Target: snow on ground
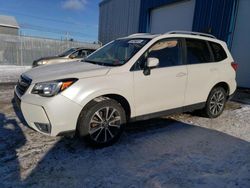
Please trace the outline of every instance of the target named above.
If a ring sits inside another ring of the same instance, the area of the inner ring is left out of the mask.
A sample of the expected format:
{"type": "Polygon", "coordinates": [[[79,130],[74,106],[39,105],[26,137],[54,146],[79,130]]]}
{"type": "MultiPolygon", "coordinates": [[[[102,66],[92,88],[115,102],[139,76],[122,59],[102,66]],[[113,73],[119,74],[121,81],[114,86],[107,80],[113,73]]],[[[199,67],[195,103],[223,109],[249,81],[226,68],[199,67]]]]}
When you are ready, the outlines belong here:
{"type": "Polygon", "coordinates": [[[202,127],[220,131],[244,140],[250,142],[250,105],[241,105],[238,103],[229,102],[227,106],[226,110],[221,116],[221,117],[215,119],[211,119],[194,116],[191,114],[182,114],[173,116],[174,119],[186,123],[202,127]]]}
{"type": "Polygon", "coordinates": [[[172,187],[208,188],[215,187],[250,187],[250,106],[232,102],[228,104],[226,110],[221,117],[212,120],[188,114],[175,115],[170,117],[161,118],[130,124],[119,142],[111,147],[100,149],[93,149],[85,145],[82,140],[59,137],[50,137],[42,135],[28,128],[17,116],[21,116],[20,112],[16,109],[12,102],[13,86],[0,86],[0,188],[11,187],[105,187],[129,187],[133,188],[140,187],[172,187]]]}
{"type": "Polygon", "coordinates": [[[7,65],[1,65],[0,68],[0,83],[6,83],[13,82],[17,82],[18,79],[21,74],[31,68],[31,66],[23,66],[7,65]]]}

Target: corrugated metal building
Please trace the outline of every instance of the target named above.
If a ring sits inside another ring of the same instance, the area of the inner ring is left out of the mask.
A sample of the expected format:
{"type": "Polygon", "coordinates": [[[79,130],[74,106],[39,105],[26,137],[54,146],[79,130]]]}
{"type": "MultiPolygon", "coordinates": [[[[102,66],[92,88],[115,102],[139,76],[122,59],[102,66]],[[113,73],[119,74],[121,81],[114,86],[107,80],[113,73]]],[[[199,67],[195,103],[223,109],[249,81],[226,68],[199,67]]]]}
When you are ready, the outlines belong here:
{"type": "Polygon", "coordinates": [[[1,15],[0,16],[0,34],[19,35],[18,34],[19,30],[19,26],[15,18],[11,16],[1,15]]]}
{"type": "Polygon", "coordinates": [[[103,0],[100,5],[99,41],[106,43],[116,38],[139,32],[164,33],[173,30],[192,30],[194,31],[210,33],[227,42],[237,62],[239,63],[238,78],[237,78],[239,86],[250,88],[250,55],[249,51],[250,47],[250,39],[249,35],[250,31],[250,0],[103,0]]]}
{"type": "Polygon", "coordinates": [[[140,9],[140,1],[142,0],[105,0],[100,3],[99,27],[99,38],[101,42],[106,43],[118,37],[125,36],[131,33],[135,33],[138,32],[139,21],[140,9]]]}

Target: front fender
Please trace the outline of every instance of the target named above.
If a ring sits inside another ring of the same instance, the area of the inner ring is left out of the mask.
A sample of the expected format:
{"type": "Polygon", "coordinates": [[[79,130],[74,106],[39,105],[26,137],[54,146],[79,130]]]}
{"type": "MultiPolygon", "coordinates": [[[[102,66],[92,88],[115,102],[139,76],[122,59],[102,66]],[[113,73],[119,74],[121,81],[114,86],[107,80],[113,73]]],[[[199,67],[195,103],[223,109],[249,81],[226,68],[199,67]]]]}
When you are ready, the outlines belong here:
{"type": "Polygon", "coordinates": [[[94,78],[84,79],[79,81],[74,84],[68,89],[61,93],[61,94],[82,106],[83,107],[92,100],[96,98],[101,96],[113,94],[115,95],[119,95],[126,99],[130,106],[131,112],[131,117],[135,116],[135,109],[133,101],[133,82],[132,78],[127,77],[127,79],[114,79],[110,80],[109,78],[103,77],[97,77],[99,78],[94,78]]]}
{"type": "Polygon", "coordinates": [[[135,110],[134,106],[132,102],[132,98],[124,94],[125,93],[121,91],[116,89],[105,89],[107,90],[102,90],[96,91],[92,93],[90,93],[86,96],[84,96],[84,98],[80,103],[80,105],[83,107],[87,105],[85,104],[87,104],[94,99],[101,96],[110,95],[117,95],[121,96],[126,99],[129,104],[131,111],[131,117],[135,116],[135,110]]]}

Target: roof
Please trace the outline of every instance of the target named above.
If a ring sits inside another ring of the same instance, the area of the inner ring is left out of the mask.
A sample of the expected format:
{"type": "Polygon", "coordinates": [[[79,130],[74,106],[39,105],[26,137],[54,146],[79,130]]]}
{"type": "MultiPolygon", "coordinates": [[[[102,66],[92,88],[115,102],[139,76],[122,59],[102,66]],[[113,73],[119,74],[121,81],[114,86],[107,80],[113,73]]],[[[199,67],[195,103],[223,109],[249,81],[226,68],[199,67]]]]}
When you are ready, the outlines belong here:
{"type": "Polygon", "coordinates": [[[0,26],[15,28],[19,28],[19,26],[15,18],[15,17],[12,16],[0,15],[0,26]]]}
{"type": "Polygon", "coordinates": [[[204,33],[203,33],[188,31],[171,31],[163,34],[159,34],[143,33],[136,33],[123,38],[139,38],[152,39],[161,36],[165,36],[184,37],[199,38],[213,40],[219,40],[214,36],[210,34],[204,33]]]}
{"type": "Polygon", "coordinates": [[[85,47],[73,47],[68,49],[82,50],[96,50],[96,49],[85,47]]]}
{"type": "Polygon", "coordinates": [[[161,34],[157,34],[145,33],[136,33],[129,36],[130,37],[140,37],[149,38],[153,38],[158,36],[161,34]]]}
{"type": "Polygon", "coordinates": [[[160,34],[156,34],[144,33],[134,33],[136,34],[132,34],[126,37],[123,38],[139,38],[152,39],[156,37],[160,36],[160,34]]]}

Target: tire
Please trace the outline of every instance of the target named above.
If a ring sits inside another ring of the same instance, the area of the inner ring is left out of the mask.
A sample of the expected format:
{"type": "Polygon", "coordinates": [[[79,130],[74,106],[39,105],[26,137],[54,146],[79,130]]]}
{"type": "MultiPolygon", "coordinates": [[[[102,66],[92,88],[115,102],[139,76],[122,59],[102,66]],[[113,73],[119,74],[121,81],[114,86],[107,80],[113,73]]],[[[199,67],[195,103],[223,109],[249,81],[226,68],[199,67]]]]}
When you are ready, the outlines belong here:
{"type": "Polygon", "coordinates": [[[78,131],[79,135],[85,139],[91,146],[98,147],[104,147],[109,146],[115,143],[120,138],[122,133],[124,129],[124,126],[126,122],[126,114],[121,104],[114,100],[106,97],[99,97],[90,102],[82,111],[79,117],[78,122],[78,131]]]}
{"type": "Polygon", "coordinates": [[[227,95],[225,89],[221,87],[217,87],[213,89],[212,89],[206,102],[206,105],[203,111],[205,116],[209,118],[216,118],[221,115],[225,107],[225,106],[227,99],[227,95]]]}

